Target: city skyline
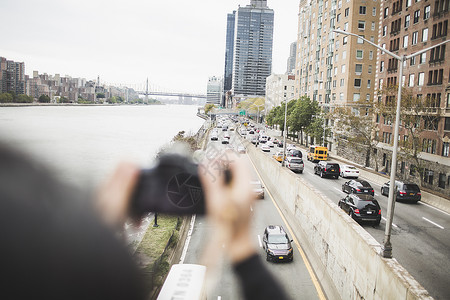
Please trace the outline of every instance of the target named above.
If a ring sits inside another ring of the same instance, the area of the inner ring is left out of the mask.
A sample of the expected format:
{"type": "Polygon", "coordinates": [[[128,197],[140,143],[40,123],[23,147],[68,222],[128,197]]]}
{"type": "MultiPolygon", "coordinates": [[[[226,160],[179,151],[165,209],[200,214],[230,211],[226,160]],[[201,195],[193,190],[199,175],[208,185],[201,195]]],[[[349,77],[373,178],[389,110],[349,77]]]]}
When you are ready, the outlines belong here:
{"type": "MultiPolygon", "coordinates": [[[[93,80],[100,76],[102,82],[120,84],[143,84],[148,76],[151,85],[164,89],[198,93],[205,93],[209,76],[223,76],[223,68],[227,22],[227,14],[238,7],[248,5],[248,0],[230,1],[212,4],[204,0],[198,0],[187,3],[182,2],[175,5],[167,3],[142,3],[138,1],[128,1],[126,5],[119,1],[111,1],[106,7],[101,1],[90,1],[88,6],[85,0],[76,3],[63,3],[52,0],[46,0],[38,5],[28,0],[16,1],[7,0],[0,3],[0,9],[6,12],[4,21],[8,23],[18,19],[17,25],[2,33],[2,46],[0,46],[0,55],[12,60],[25,63],[27,76],[34,71],[41,73],[68,75],[93,80]],[[39,16],[39,25],[36,25],[36,16],[39,16]]],[[[269,1],[268,5],[275,10],[273,73],[284,73],[287,59],[289,55],[289,44],[296,40],[298,2],[280,3],[269,1]]]]}

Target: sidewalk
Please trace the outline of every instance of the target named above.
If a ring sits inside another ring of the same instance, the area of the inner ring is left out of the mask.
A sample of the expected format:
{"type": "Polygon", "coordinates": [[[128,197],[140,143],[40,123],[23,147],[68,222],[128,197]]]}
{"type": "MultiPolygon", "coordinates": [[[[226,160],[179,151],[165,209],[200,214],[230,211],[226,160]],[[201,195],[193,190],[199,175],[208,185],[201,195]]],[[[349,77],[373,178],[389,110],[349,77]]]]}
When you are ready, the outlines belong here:
{"type": "MultiPolygon", "coordinates": [[[[361,177],[369,181],[377,184],[381,185],[390,180],[388,176],[374,171],[374,170],[355,163],[344,158],[333,154],[329,154],[329,158],[346,164],[355,166],[359,169],[361,177]]],[[[421,190],[422,196],[421,201],[446,212],[450,214],[450,200],[445,198],[423,190],[421,190]]],[[[278,139],[283,139],[279,130],[265,129],[268,134],[278,139]]],[[[295,142],[288,138],[286,138],[286,143],[293,144],[298,148],[303,150],[308,151],[308,148],[295,142]]]]}

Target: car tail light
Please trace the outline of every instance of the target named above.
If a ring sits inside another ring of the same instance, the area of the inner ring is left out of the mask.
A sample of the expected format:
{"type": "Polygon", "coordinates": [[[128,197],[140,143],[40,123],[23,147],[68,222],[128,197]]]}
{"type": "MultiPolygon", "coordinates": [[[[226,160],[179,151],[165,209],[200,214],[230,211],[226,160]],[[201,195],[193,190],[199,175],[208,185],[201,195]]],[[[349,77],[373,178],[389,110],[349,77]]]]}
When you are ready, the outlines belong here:
{"type": "Polygon", "coordinates": [[[328,170],[325,168],[324,171],[325,172],[328,170]]]}
{"type": "Polygon", "coordinates": [[[402,191],[400,191],[399,194],[402,195],[406,195],[406,192],[402,191]]]}
{"type": "Polygon", "coordinates": [[[354,212],[357,214],[359,214],[360,213],[359,209],[356,209],[354,212]]]}
{"type": "Polygon", "coordinates": [[[341,170],[339,167],[339,172],[340,174],[341,170]]]}
{"type": "Polygon", "coordinates": [[[421,195],[421,193],[417,193],[417,195],[421,195]]]}
{"type": "Polygon", "coordinates": [[[381,208],[378,213],[380,216],[381,214],[381,208]]]}
{"type": "Polygon", "coordinates": [[[356,189],[356,191],[360,192],[361,190],[360,189],[356,189]]]}
{"type": "Polygon", "coordinates": [[[371,192],[374,193],[374,192],[373,188],[371,192]]]}

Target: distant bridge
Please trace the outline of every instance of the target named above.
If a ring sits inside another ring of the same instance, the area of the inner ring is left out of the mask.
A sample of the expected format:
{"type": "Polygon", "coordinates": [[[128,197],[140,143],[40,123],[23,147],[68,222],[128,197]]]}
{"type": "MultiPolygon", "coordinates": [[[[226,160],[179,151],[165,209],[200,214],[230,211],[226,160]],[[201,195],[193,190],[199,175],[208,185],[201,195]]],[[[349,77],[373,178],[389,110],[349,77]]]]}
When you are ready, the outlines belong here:
{"type": "Polygon", "coordinates": [[[157,96],[166,96],[179,97],[198,98],[206,99],[207,97],[207,95],[203,94],[191,94],[187,93],[171,92],[157,92],[147,91],[149,92],[142,91],[138,91],[136,92],[140,95],[157,96]]]}

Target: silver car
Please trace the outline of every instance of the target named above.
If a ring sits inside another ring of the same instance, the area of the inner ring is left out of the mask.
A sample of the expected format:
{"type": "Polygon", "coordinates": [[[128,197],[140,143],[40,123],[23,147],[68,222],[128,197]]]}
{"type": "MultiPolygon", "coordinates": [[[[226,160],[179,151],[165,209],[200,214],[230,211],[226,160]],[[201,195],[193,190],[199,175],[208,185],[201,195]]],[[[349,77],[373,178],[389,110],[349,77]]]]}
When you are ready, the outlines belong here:
{"type": "Polygon", "coordinates": [[[302,173],[304,169],[304,163],[302,159],[297,157],[287,157],[285,162],[286,162],[285,166],[294,172],[302,173]]]}

